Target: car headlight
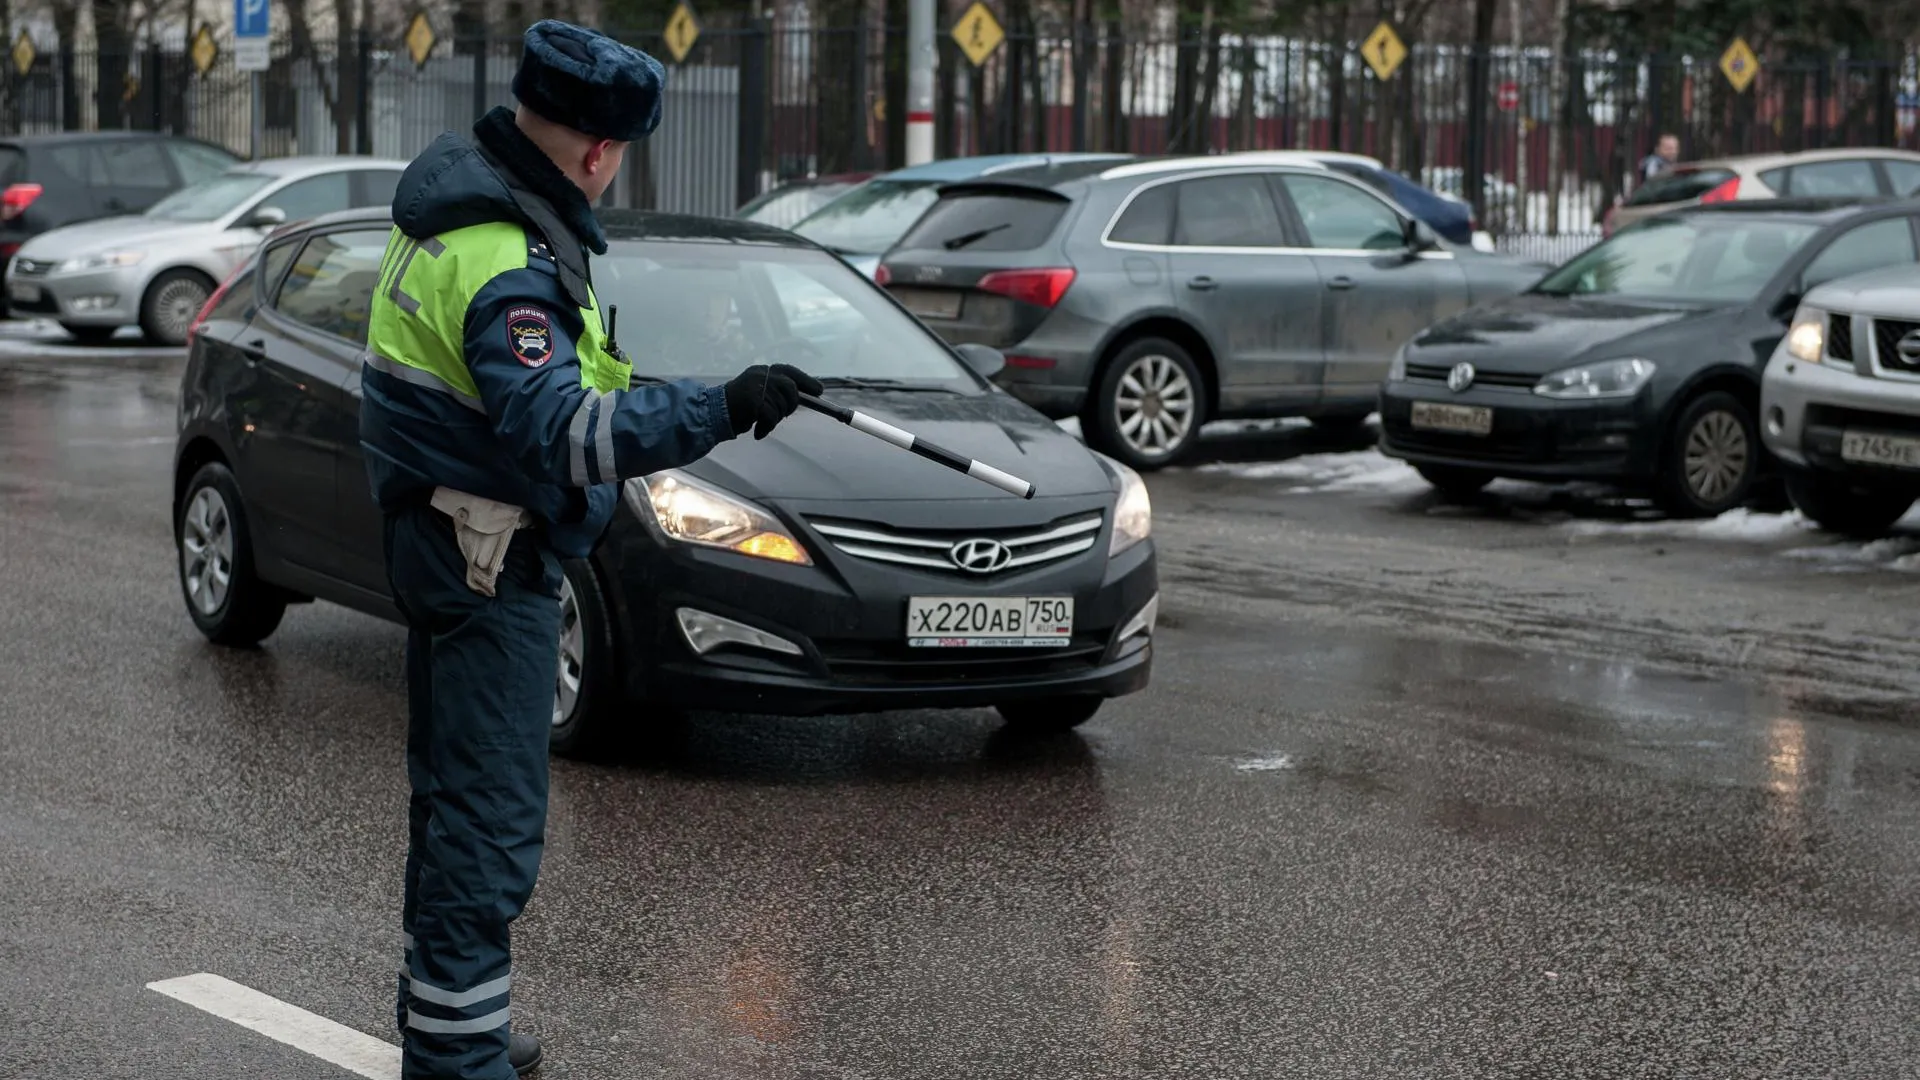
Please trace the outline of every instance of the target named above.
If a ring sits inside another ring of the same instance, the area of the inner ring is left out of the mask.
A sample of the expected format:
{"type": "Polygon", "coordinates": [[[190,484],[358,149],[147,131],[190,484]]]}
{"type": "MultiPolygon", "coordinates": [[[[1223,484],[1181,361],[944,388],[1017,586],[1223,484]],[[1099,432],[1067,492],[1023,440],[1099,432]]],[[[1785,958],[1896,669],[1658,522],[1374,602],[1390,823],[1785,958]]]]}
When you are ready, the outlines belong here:
{"type": "Polygon", "coordinates": [[[1816,364],[1821,362],[1825,344],[1826,314],[1819,310],[1802,308],[1795,315],[1786,340],[1788,353],[1798,360],[1816,364]]]}
{"type": "Polygon", "coordinates": [[[1639,358],[1627,358],[1588,364],[1560,371],[1547,376],[1534,387],[1535,394],[1558,399],[1583,399],[1628,397],[1638,392],[1652,377],[1657,367],[1650,361],[1639,358]]]}
{"type": "Polygon", "coordinates": [[[64,273],[135,265],[144,260],[146,252],[142,251],[114,251],[64,260],[56,267],[56,271],[64,273]]]}
{"type": "Polygon", "coordinates": [[[1120,481],[1121,489],[1116,503],[1109,557],[1116,556],[1150,536],[1152,521],[1150,500],[1146,486],[1137,472],[1120,462],[1104,455],[1097,455],[1120,481]]]}
{"type": "Polygon", "coordinates": [[[624,485],[624,495],[636,514],[656,525],[665,536],[674,541],[729,550],[759,558],[800,565],[812,565],[807,552],[775,517],[744,499],[673,469],[628,481],[624,485]]]}
{"type": "Polygon", "coordinates": [[[1403,344],[1394,353],[1386,377],[1387,382],[1403,382],[1406,377],[1406,358],[1407,344],[1403,344]]]}

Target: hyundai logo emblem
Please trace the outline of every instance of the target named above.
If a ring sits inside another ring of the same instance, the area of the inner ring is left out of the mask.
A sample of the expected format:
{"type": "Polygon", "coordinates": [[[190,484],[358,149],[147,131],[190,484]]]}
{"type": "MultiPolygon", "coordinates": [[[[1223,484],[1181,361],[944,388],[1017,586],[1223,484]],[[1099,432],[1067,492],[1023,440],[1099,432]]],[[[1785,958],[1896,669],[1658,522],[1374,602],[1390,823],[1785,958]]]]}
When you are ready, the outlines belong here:
{"type": "Polygon", "coordinates": [[[1898,340],[1895,350],[1903,363],[1910,366],[1920,366],[1920,330],[1915,330],[1908,333],[1898,340]]]}
{"type": "Polygon", "coordinates": [[[1476,376],[1476,371],[1472,364],[1463,362],[1455,365],[1450,371],[1447,380],[1447,384],[1450,390],[1457,393],[1462,392],[1471,387],[1476,376]]]}
{"type": "Polygon", "coordinates": [[[969,572],[979,574],[993,573],[1005,568],[1013,559],[1012,551],[1005,544],[993,539],[976,538],[956,542],[949,550],[949,557],[956,567],[969,572]]]}

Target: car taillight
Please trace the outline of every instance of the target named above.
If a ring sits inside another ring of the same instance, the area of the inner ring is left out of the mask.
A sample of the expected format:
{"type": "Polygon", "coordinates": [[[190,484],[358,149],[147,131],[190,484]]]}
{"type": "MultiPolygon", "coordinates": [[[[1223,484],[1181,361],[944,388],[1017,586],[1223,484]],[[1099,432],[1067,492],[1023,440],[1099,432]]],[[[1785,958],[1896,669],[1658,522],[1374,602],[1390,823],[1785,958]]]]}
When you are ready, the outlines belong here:
{"type": "Polygon", "coordinates": [[[36,183],[22,183],[10,185],[0,192],[0,221],[10,221],[19,217],[43,192],[43,186],[36,183]]]}
{"type": "Polygon", "coordinates": [[[199,331],[215,306],[220,303],[232,285],[240,276],[251,268],[252,263],[249,261],[244,263],[219,284],[196,315],[187,332],[187,338],[190,343],[199,331]]]}
{"type": "Polygon", "coordinates": [[[1736,200],[1740,185],[1740,181],[1738,177],[1728,180],[1705,193],[1701,198],[1701,203],[1716,203],[1736,200]]]}
{"type": "Polygon", "coordinates": [[[977,285],[980,290],[1006,296],[1021,302],[1049,308],[1056,306],[1076,277],[1075,271],[1070,268],[1047,268],[998,271],[990,273],[981,278],[977,285]]]}
{"type": "Polygon", "coordinates": [[[874,278],[875,283],[879,286],[884,287],[889,284],[892,276],[889,269],[886,265],[882,264],[876,267],[874,278]]]}

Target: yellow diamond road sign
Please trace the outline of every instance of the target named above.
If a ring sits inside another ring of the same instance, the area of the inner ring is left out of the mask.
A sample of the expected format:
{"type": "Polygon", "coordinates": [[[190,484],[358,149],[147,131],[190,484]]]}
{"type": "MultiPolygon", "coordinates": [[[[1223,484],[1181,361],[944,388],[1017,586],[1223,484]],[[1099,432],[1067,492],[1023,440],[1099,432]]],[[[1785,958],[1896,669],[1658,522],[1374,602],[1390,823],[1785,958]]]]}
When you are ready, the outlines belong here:
{"type": "Polygon", "coordinates": [[[677,5],[665,28],[664,36],[665,42],[676,64],[683,62],[700,35],[700,27],[689,5],[682,3],[677,5]]]}
{"type": "Polygon", "coordinates": [[[1759,59],[1743,38],[1736,38],[1721,57],[1719,67],[1736,92],[1744,92],[1759,72],[1759,59]]]}
{"type": "Polygon", "coordinates": [[[36,53],[34,46],[26,31],[22,30],[18,36],[11,50],[11,55],[17,70],[21,76],[27,75],[32,67],[36,53]]]}
{"type": "Polygon", "coordinates": [[[1378,78],[1383,81],[1391,77],[1407,56],[1407,48],[1389,24],[1382,20],[1362,44],[1361,53],[1378,78]]]}
{"type": "Polygon", "coordinates": [[[985,3],[976,1],[953,26],[952,36],[963,52],[977,68],[1003,43],[1005,35],[1002,26],[985,3]]]}
{"type": "Polygon", "coordinates": [[[197,73],[203,76],[208,72],[218,57],[219,49],[210,25],[203,23],[195,35],[188,54],[197,73]]]}
{"type": "Polygon", "coordinates": [[[404,41],[416,66],[422,66],[432,51],[436,38],[429,19],[424,12],[417,12],[413,17],[404,36],[404,41]]]}

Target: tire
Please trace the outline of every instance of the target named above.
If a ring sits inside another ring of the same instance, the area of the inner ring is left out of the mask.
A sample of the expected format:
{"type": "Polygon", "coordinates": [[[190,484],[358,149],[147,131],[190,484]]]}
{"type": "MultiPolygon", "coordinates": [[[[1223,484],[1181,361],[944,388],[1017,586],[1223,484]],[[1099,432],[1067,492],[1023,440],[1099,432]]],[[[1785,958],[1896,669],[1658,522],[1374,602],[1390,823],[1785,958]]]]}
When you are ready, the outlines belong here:
{"type": "Polygon", "coordinates": [[[1164,338],[1144,337],[1125,344],[1105,367],[1090,403],[1089,441],[1098,449],[1140,471],[1153,471],[1178,461],[1192,448],[1206,419],[1207,383],[1195,361],[1182,346],[1164,338]]]}
{"type": "Polygon", "coordinates": [[[225,464],[214,461],[198,469],[188,484],[176,509],[176,542],[183,599],[195,625],[209,641],[222,646],[250,647],[270,636],[282,620],[289,598],[283,590],[260,579],[255,572],[249,527],[237,483],[225,464]]]}
{"type": "Polygon", "coordinates": [[[1821,477],[1811,473],[1796,471],[1787,474],[1786,483],[1789,499],[1804,515],[1826,530],[1859,539],[1876,539],[1886,534],[1894,523],[1906,515],[1915,501],[1913,495],[1854,489],[1840,477],[1821,477]]]}
{"type": "Polygon", "coordinates": [[[81,326],[62,323],[60,327],[82,345],[91,346],[100,346],[108,344],[117,332],[118,327],[102,326],[81,326]]]}
{"type": "Polygon", "coordinates": [[[613,744],[614,713],[621,701],[609,609],[596,573],[587,560],[566,560],[561,590],[562,624],[550,745],[552,752],[569,758],[590,759],[601,755],[613,744]]]}
{"type": "Polygon", "coordinates": [[[1427,482],[1445,497],[1454,498],[1466,498],[1476,495],[1496,478],[1493,474],[1468,468],[1433,465],[1419,465],[1415,469],[1427,482]]]}
{"type": "Polygon", "coordinates": [[[1713,517],[1744,504],[1760,472],[1762,448],[1751,408],[1730,393],[1713,390],[1684,404],[1675,418],[1656,477],[1655,502],[1669,517],[1679,518],[1713,517]]]}
{"type": "Polygon", "coordinates": [[[1092,718],[1106,700],[1096,694],[1069,697],[1004,703],[995,707],[1008,728],[1021,734],[1042,735],[1060,734],[1076,728],[1092,718]]]}
{"type": "Polygon", "coordinates": [[[148,340],[158,345],[181,346],[185,344],[188,329],[216,286],[204,275],[194,270],[171,270],[162,274],[151,283],[143,296],[140,308],[140,327],[148,340]]]}

